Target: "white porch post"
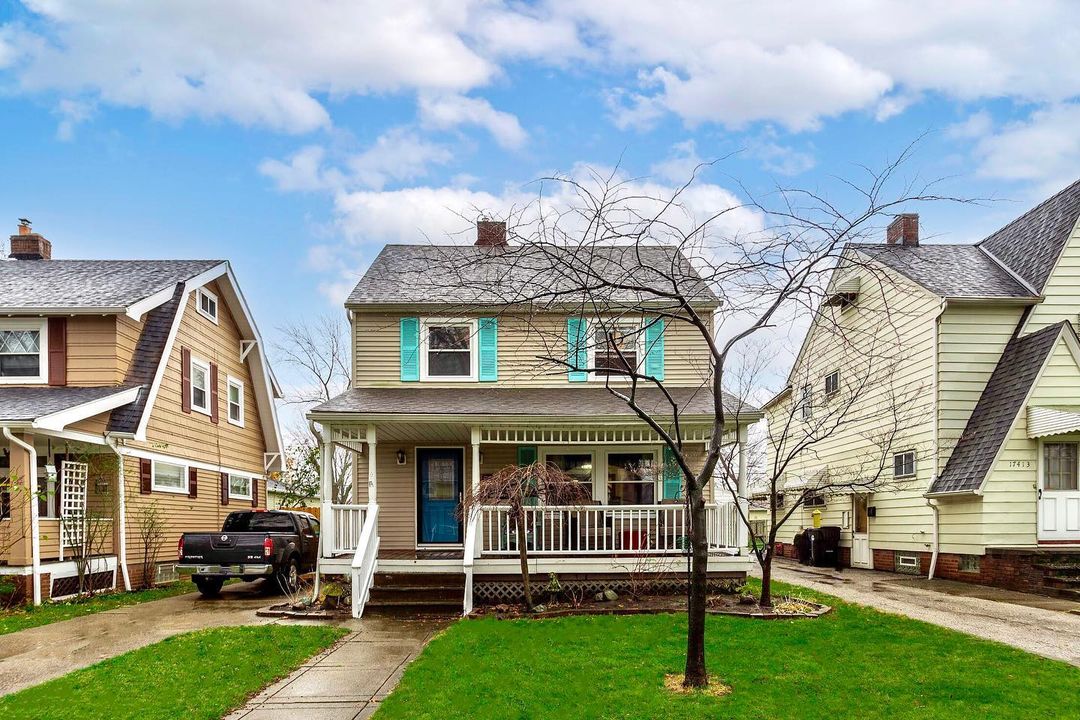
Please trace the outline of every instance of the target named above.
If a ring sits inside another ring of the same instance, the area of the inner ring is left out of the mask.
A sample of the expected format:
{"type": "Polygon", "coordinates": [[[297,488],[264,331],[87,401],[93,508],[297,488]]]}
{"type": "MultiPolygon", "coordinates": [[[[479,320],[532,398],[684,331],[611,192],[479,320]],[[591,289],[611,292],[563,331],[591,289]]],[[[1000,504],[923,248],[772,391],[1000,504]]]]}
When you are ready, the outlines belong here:
{"type": "Polygon", "coordinates": [[[377,434],[375,425],[368,425],[366,432],[366,436],[367,448],[369,453],[367,467],[367,480],[368,502],[369,506],[376,504],[377,500],[377,477],[376,462],[377,434]]]}
{"type": "Polygon", "coordinates": [[[481,474],[480,469],[480,429],[475,427],[471,429],[471,487],[474,494],[479,490],[481,474]]]}
{"type": "Polygon", "coordinates": [[[321,530],[323,537],[323,557],[332,557],[336,546],[333,510],[333,446],[330,440],[331,429],[324,425],[320,434],[321,440],[320,469],[322,506],[321,515],[321,530]]]}
{"type": "MultiPolygon", "coordinates": [[[[748,476],[748,454],[747,450],[748,434],[748,427],[744,425],[739,427],[738,434],[739,455],[738,460],[737,493],[737,502],[743,516],[748,517],[748,490],[747,486],[748,476]]],[[[748,529],[740,517],[736,517],[737,527],[737,540],[739,552],[742,553],[749,544],[748,529]]]]}

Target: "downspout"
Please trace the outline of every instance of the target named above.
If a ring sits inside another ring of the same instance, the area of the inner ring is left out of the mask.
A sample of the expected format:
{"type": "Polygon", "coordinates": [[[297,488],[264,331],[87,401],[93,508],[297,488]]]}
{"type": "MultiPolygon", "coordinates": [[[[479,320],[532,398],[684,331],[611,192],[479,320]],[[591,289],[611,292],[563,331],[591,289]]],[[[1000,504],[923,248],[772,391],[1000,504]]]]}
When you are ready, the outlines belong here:
{"type": "Polygon", "coordinates": [[[126,512],[126,482],[124,468],[124,457],[121,453],[114,438],[106,436],[104,440],[117,456],[118,460],[118,484],[117,495],[118,503],[117,507],[119,531],[118,536],[118,564],[121,570],[125,591],[132,591],[127,562],[127,548],[126,537],[127,533],[126,512]]]}
{"type": "Polygon", "coordinates": [[[30,457],[29,481],[30,499],[31,525],[32,576],[33,584],[33,603],[36,607],[41,604],[41,590],[40,583],[41,579],[40,554],[39,518],[37,497],[38,493],[37,472],[37,452],[33,444],[28,443],[12,434],[8,426],[2,426],[3,437],[27,451],[30,457]]]}
{"type": "Polygon", "coordinates": [[[939,507],[936,500],[928,498],[927,505],[931,508],[933,517],[932,526],[932,553],[928,575],[928,579],[934,579],[939,553],[939,507]]]}

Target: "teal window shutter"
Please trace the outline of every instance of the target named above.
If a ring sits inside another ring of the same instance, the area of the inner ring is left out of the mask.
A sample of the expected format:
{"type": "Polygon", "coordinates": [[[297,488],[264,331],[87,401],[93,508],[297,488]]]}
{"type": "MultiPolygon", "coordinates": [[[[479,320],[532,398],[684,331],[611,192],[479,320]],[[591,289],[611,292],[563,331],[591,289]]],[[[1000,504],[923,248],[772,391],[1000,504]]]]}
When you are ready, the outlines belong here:
{"type": "Polygon", "coordinates": [[[420,340],[419,336],[420,328],[419,317],[401,317],[400,322],[400,379],[404,382],[414,382],[419,381],[419,352],[420,340]]]}
{"type": "Polygon", "coordinates": [[[664,339],[665,319],[661,317],[649,318],[645,330],[645,374],[659,381],[664,381],[664,339]]]}
{"type": "Polygon", "coordinates": [[[479,368],[479,381],[492,382],[498,380],[497,318],[480,318],[478,322],[479,368]]]}
{"type": "Polygon", "coordinates": [[[587,381],[588,375],[587,371],[574,369],[577,368],[584,368],[588,366],[586,336],[587,324],[585,319],[580,317],[569,317],[567,321],[568,364],[572,365],[568,373],[568,381],[573,382],[582,382],[587,381]]]}
{"type": "Polygon", "coordinates": [[[664,446],[663,451],[663,499],[667,500],[682,499],[682,474],[679,465],[676,463],[674,455],[670,447],[664,446]]]}
{"type": "Polygon", "coordinates": [[[517,451],[517,465],[520,467],[528,466],[536,462],[537,458],[537,450],[536,446],[518,446],[517,451]]]}

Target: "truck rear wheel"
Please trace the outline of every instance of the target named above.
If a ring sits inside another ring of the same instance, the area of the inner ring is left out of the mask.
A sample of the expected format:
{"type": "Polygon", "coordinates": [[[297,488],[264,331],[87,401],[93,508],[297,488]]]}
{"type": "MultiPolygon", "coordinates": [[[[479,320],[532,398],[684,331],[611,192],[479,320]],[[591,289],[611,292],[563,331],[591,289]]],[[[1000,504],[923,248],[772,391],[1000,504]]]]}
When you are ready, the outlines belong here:
{"type": "Polygon", "coordinates": [[[294,593],[299,587],[300,582],[299,577],[299,564],[296,557],[291,557],[279,571],[276,578],[278,585],[283,592],[288,593],[294,593]]]}
{"type": "Polygon", "coordinates": [[[195,576],[193,580],[197,587],[200,593],[204,597],[215,597],[219,595],[224,583],[224,578],[215,578],[195,576]]]}

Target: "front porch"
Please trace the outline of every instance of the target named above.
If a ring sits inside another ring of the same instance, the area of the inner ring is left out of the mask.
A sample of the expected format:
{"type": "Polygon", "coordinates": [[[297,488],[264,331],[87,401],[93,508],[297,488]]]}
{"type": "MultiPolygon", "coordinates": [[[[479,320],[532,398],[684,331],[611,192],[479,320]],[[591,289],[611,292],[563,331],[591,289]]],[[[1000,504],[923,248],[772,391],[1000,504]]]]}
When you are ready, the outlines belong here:
{"type": "MultiPolygon", "coordinates": [[[[354,614],[362,614],[377,574],[427,573],[464,575],[464,612],[472,611],[477,580],[520,575],[519,542],[525,542],[531,572],[544,577],[553,572],[562,577],[618,577],[644,573],[669,574],[685,571],[690,521],[678,481],[673,485],[659,473],[664,453],[661,438],[639,423],[605,423],[561,425],[485,424],[415,422],[339,423],[323,421],[323,468],[336,447],[355,453],[355,481],[349,504],[323,503],[321,573],[351,576],[354,614]],[[476,489],[484,476],[501,468],[536,460],[555,463],[588,487],[591,500],[578,506],[534,506],[525,508],[525,531],[521,539],[506,506],[482,506],[464,519],[456,510],[467,484],[476,489]],[[432,496],[450,504],[430,511],[432,496]],[[447,471],[436,483],[428,476],[447,471]]],[[[750,566],[746,533],[730,491],[718,477],[705,491],[711,575],[743,576],[750,566]]],[[[746,459],[745,427],[729,431],[730,450],[738,460],[737,493],[745,498],[746,459]]],[[[709,430],[703,425],[684,429],[685,444],[694,458],[703,457],[709,430]]],[[[323,498],[331,497],[330,476],[323,474],[323,498]]]]}

